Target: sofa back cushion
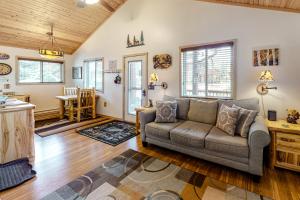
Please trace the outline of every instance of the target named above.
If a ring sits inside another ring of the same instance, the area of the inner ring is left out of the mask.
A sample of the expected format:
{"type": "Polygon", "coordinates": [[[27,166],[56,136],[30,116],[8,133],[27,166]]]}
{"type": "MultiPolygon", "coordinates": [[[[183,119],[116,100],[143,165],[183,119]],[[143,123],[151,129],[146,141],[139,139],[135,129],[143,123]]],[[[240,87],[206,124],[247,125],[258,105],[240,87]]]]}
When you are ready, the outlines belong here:
{"type": "Polygon", "coordinates": [[[203,123],[214,125],[216,124],[217,115],[218,107],[218,101],[209,101],[197,100],[191,99],[190,102],[190,108],[188,114],[188,118],[190,121],[194,121],[198,122],[203,123]]]}
{"type": "Polygon", "coordinates": [[[249,98],[251,99],[234,100],[220,100],[219,103],[219,110],[224,103],[227,106],[232,107],[234,105],[241,107],[245,109],[252,110],[254,110],[258,112],[260,111],[259,103],[259,99],[257,98],[249,98]]]}
{"type": "Polygon", "coordinates": [[[176,114],[178,119],[187,120],[187,117],[190,105],[190,99],[184,98],[177,98],[165,95],[163,98],[164,101],[176,101],[177,103],[177,109],[176,114]]]}

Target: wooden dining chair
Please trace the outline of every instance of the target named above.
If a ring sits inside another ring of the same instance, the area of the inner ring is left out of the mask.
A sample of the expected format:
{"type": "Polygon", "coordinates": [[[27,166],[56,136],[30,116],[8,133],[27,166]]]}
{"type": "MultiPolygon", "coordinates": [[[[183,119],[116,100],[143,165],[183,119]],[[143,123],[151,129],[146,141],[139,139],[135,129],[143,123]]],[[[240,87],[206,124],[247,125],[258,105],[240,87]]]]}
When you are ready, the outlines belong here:
{"type": "Polygon", "coordinates": [[[64,87],[63,90],[63,94],[64,96],[71,95],[77,95],[77,89],[79,88],[75,87],[64,87]]]}
{"type": "MultiPolygon", "coordinates": [[[[77,103],[77,98],[76,100],[69,102],[71,101],[65,101],[64,104],[64,115],[68,116],[70,119],[70,115],[73,115],[73,111],[70,111],[71,107],[73,108],[76,107],[77,103]],[[73,105],[72,107],[70,104],[71,102],[73,105]]],[[[78,87],[63,87],[63,96],[67,96],[76,95],[77,97],[77,93],[78,87]]]]}
{"type": "Polygon", "coordinates": [[[84,114],[84,117],[88,117],[90,114],[93,119],[96,118],[96,91],[93,87],[93,89],[82,89],[78,88],[77,91],[77,105],[75,108],[75,109],[77,113],[77,122],[80,122],[81,120],[81,114],[84,114]]]}

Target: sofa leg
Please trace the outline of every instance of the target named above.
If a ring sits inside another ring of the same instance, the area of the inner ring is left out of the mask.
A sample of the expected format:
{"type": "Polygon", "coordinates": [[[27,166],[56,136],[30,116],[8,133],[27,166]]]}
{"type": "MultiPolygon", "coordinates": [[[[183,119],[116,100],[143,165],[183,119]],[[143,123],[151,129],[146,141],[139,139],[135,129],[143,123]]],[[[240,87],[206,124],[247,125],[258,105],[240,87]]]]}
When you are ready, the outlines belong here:
{"type": "Polygon", "coordinates": [[[254,175],[253,176],[253,181],[256,183],[260,183],[261,177],[262,176],[254,175]]]}
{"type": "Polygon", "coordinates": [[[148,145],[148,143],[143,141],[142,143],[143,147],[147,147],[148,145]]]}

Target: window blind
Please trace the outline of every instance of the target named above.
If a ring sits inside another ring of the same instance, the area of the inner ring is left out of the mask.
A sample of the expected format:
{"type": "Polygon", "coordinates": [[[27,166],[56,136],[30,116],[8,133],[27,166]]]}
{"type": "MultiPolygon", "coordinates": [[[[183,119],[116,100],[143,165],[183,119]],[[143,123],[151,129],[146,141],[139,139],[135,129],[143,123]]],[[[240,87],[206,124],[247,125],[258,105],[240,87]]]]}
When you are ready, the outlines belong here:
{"type": "Polygon", "coordinates": [[[227,42],[225,43],[220,43],[216,44],[199,46],[195,47],[181,49],[181,95],[187,97],[221,98],[233,98],[233,50],[234,42],[227,42]]]}

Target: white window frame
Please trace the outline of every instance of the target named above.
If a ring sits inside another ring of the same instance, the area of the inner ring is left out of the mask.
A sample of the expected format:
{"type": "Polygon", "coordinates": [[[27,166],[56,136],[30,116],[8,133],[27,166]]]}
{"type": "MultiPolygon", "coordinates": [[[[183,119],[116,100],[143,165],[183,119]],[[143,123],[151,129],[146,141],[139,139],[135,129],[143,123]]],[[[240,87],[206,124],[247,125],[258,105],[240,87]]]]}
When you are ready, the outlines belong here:
{"type": "Polygon", "coordinates": [[[180,61],[180,75],[179,80],[180,96],[183,97],[191,98],[208,99],[235,99],[236,97],[236,40],[229,40],[225,41],[216,42],[201,44],[195,45],[183,46],[179,48],[180,61]],[[183,95],[183,83],[182,77],[183,73],[182,58],[182,52],[186,50],[187,49],[199,49],[204,48],[207,46],[216,46],[224,44],[226,44],[227,43],[232,43],[232,66],[231,75],[232,79],[231,84],[232,91],[231,92],[231,96],[229,97],[223,97],[203,96],[193,96],[183,95]]]}
{"type": "Polygon", "coordinates": [[[95,58],[93,59],[87,59],[83,61],[83,64],[84,86],[86,89],[88,86],[87,81],[88,81],[86,77],[87,77],[86,72],[87,74],[87,63],[90,62],[95,62],[95,70],[96,72],[96,62],[98,61],[102,62],[102,74],[101,74],[103,82],[102,80],[102,89],[100,89],[96,88],[96,80],[97,74],[95,73],[95,88],[97,92],[105,93],[104,92],[104,58],[95,58]]]}
{"type": "Polygon", "coordinates": [[[20,57],[16,57],[16,63],[17,67],[16,76],[16,84],[19,85],[53,85],[58,84],[58,85],[66,83],[65,82],[65,62],[62,60],[53,60],[34,58],[20,57]],[[34,61],[40,62],[42,64],[40,65],[41,81],[39,82],[20,82],[20,65],[19,61],[21,60],[34,61]],[[44,62],[53,63],[57,63],[61,64],[61,71],[60,69],[61,75],[61,81],[59,82],[44,82],[43,79],[43,64],[44,62]]]}

